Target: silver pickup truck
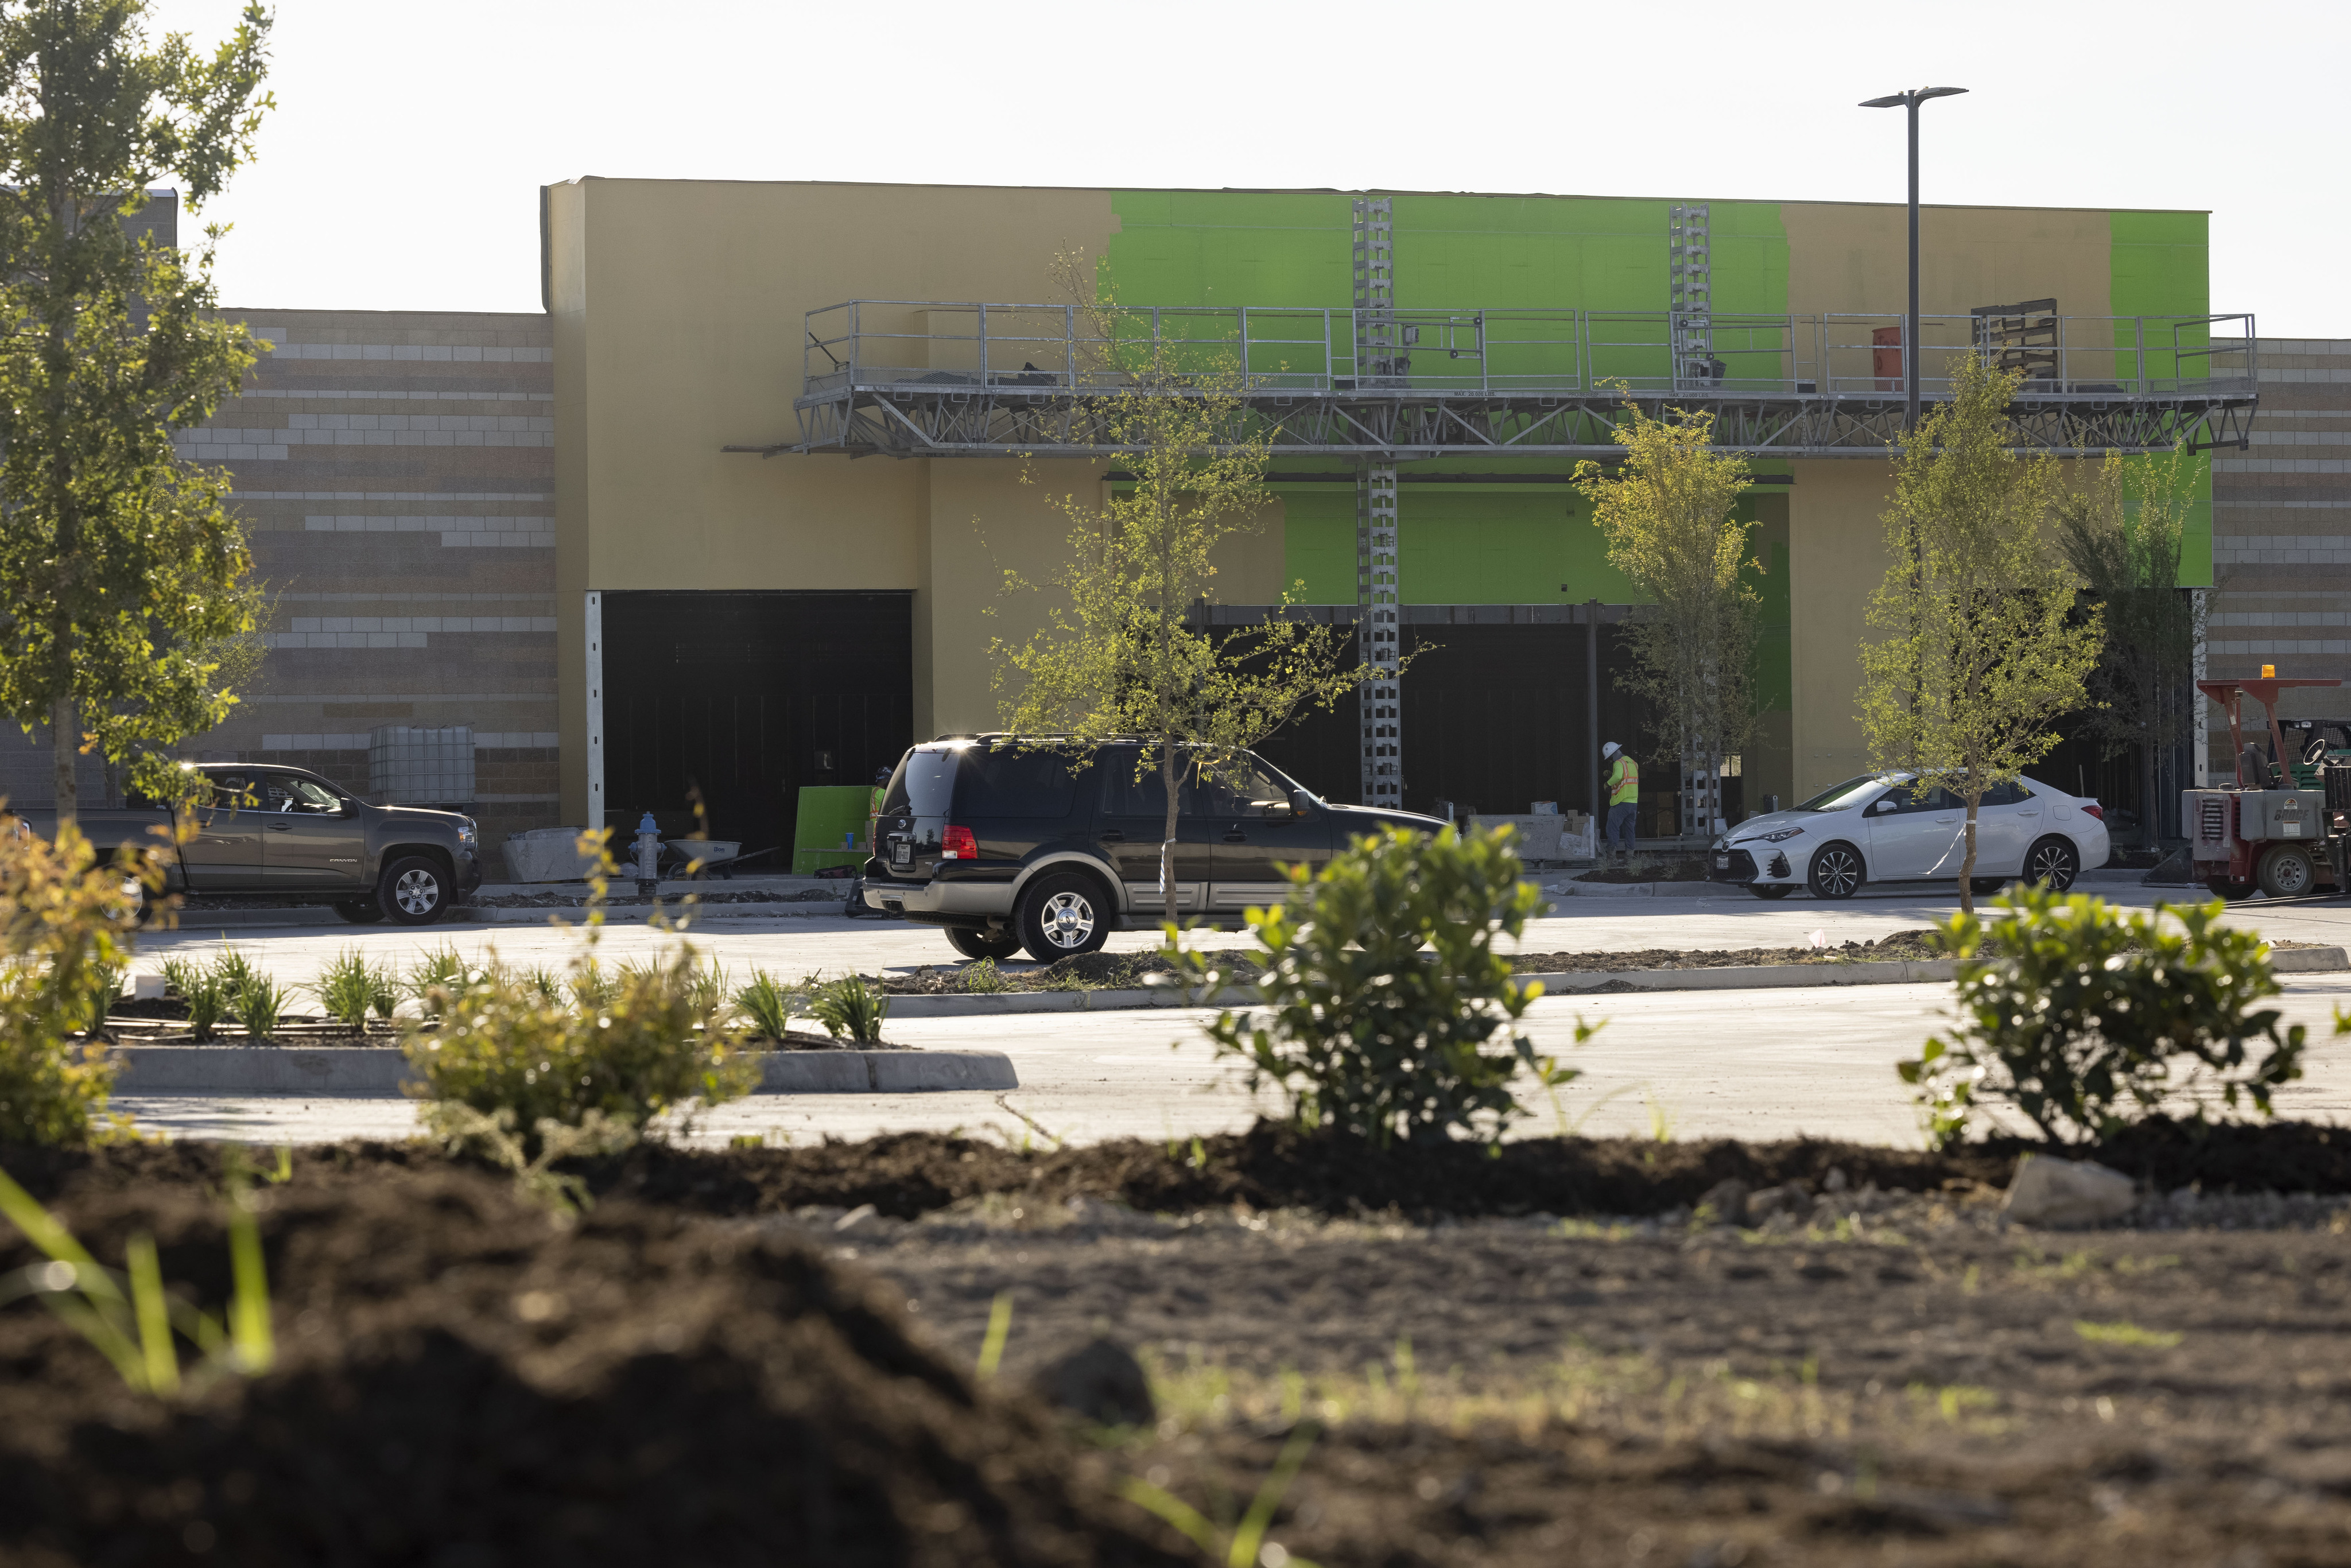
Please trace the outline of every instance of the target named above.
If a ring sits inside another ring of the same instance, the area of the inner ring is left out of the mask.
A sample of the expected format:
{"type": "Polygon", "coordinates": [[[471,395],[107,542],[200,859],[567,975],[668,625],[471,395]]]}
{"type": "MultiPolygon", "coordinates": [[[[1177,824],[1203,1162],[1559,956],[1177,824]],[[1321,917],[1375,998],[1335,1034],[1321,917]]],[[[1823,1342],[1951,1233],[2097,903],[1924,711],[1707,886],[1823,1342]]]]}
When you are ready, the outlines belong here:
{"type": "MultiPolygon", "coordinates": [[[[240,764],[188,764],[206,782],[192,812],[193,832],[167,865],[165,892],[272,904],[329,904],[350,922],[421,925],[435,922],[482,882],[477,828],[472,818],[452,811],[368,804],[315,774],[293,768],[240,764]]],[[[162,804],[135,800],[129,805],[79,810],[77,825],[102,857],[123,845],[168,848],[172,811],[162,804]]],[[[10,810],[45,839],[56,829],[54,810],[10,810]]]]}

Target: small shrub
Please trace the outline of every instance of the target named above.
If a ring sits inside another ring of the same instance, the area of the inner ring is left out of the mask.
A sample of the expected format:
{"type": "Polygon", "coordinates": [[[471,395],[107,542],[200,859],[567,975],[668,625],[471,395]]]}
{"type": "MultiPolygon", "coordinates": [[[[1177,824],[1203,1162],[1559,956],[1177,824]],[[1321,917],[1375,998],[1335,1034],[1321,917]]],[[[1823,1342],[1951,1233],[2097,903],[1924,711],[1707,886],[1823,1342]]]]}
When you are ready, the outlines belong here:
{"type": "Polygon", "coordinates": [[[509,1171],[519,1195],[568,1220],[591,1206],[587,1183],[579,1176],[552,1169],[564,1159],[604,1156],[624,1152],[638,1141],[638,1129],[593,1109],[587,1112],[577,1127],[542,1117],[536,1124],[535,1155],[515,1130],[516,1112],[506,1106],[488,1115],[457,1102],[437,1103],[428,1113],[434,1133],[454,1152],[471,1155],[509,1171]]]}
{"type": "Polygon", "coordinates": [[[152,856],[122,857],[102,864],[86,840],[69,824],[60,826],[53,843],[11,831],[0,821],[0,1140],[73,1145],[120,1134],[128,1120],[106,1111],[115,1072],[99,1045],[73,1039],[100,1019],[99,996],[111,971],[116,988],[131,949],[125,879],[134,875],[158,893],[162,874],[152,856]]]}
{"type": "Polygon", "coordinates": [[[961,987],[967,992],[977,994],[996,994],[1011,990],[1010,981],[1001,974],[995,960],[987,956],[967,963],[960,973],[961,987]]]}
{"type": "Polygon", "coordinates": [[[381,997],[389,1009],[393,987],[389,973],[369,964],[362,953],[346,948],[331,960],[310,988],[329,1015],[354,1030],[362,1030],[371,1010],[381,997]]]}
{"type": "Polygon", "coordinates": [[[123,979],[130,971],[127,961],[96,964],[92,968],[88,1031],[94,1035],[101,1031],[114,1007],[120,999],[123,979]]]}
{"type": "Polygon", "coordinates": [[[735,1006],[740,1016],[749,1022],[760,1036],[780,1042],[786,1036],[796,997],[764,970],[755,970],[752,979],[735,995],[735,1006]]]}
{"type": "Polygon", "coordinates": [[[258,973],[240,951],[232,946],[225,946],[214,961],[210,971],[220,982],[225,993],[233,997],[258,973]]]}
{"type": "Polygon", "coordinates": [[[182,995],[187,1009],[191,1035],[198,1042],[207,1041],[214,1038],[216,1028],[230,1002],[230,993],[218,973],[209,968],[194,971],[187,980],[182,995]]]}
{"type": "Polygon", "coordinates": [[[440,993],[454,994],[464,989],[476,971],[452,945],[444,944],[442,947],[424,953],[412,965],[399,987],[405,995],[417,1002],[427,1017],[435,1016],[434,998],[440,993]]]}
{"type": "Polygon", "coordinates": [[[846,1038],[855,1044],[869,1046],[881,1044],[881,1030],[890,1007],[888,998],[862,976],[855,975],[817,987],[809,1009],[832,1039],[846,1038]]]}
{"type": "Polygon", "coordinates": [[[576,969],[569,979],[568,988],[577,1006],[585,1009],[593,1010],[608,1006],[618,991],[618,982],[611,974],[603,970],[591,956],[576,969]]]}
{"type": "Polygon", "coordinates": [[[2011,1103],[2053,1145],[2105,1136],[2177,1101],[2202,1122],[2213,1092],[2231,1110],[2245,1103],[2266,1117],[2274,1088],[2299,1078],[2307,1030],[2298,1024],[2280,1033],[2277,1009],[2251,1010],[2254,1002],[2279,994],[2259,936],[2219,925],[2223,904],[2174,906],[2147,915],[2119,911],[2100,900],[2026,884],[1994,901],[1989,922],[1964,912],[1943,925],[1943,941],[1955,956],[1959,1026],[1949,1040],[1929,1038],[1919,1058],[1898,1064],[1901,1079],[1916,1088],[1928,1135],[1938,1147],[1963,1140],[1985,1099],[2011,1103]],[[2248,1048],[2264,1040],[2269,1048],[2254,1064],[2248,1048]]]}
{"type": "Polygon", "coordinates": [[[727,1002],[727,972],[723,965],[714,964],[707,967],[696,967],[690,986],[690,995],[701,1017],[706,1020],[717,1013],[727,1002]]]}
{"type": "Polygon", "coordinates": [[[167,994],[184,998],[201,972],[197,966],[185,959],[171,958],[163,961],[162,970],[167,994]]]}
{"type": "MultiPolygon", "coordinates": [[[[527,1156],[536,1156],[543,1145],[542,1122],[580,1128],[592,1111],[622,1126],[640,1130],[656,1115],[691,1101],[715,1105],[747,1093],[758,1073],[730,1030],[704,1025],[694,998],[695,958],[684,946],[674,958],[617,977],[601,1005],[587,1009],[545,998],[534,987],[491,969],[478,971],[455,988],[434,991],[426,1005],[442,1020],[436,1030],[411,1024],[402,1049],[423,1080],[413,1092],[437,1105],[458,1103],[488,1117],[508,1110],[527,1156]]],[[[426,1107],[426,1124],[440,1128],[434,1105],[426,1107]]]]}
{"type": "Polygon", "coordinates": [[[1487,1050],[1498,1032],[1510,1030],[1541,988],[1513,985],[1510,960],[1493,950],[1497,935],[1519,936],[1541,900],[1520,878],[1520,864],[1505,830],[1461,838],[1449,829],[1431,838],[1399,829],[1360,839],[1315,874],[1296,867],[1284,904],[1247,914],[1262,952],[1262,972],[1213,967],[1207,956],[1181,950],[1171,927],[1164,956],[1207,997],[1231,984],[1253,984],[1270,1017],[1265,1027],[1251,1029],[1249,1012],[1225,1012],[1207,1029],[1219,1054],[1247,1061],[1251,1088],[1272,1082],[1289,1096],[1292,1119],[1304,1128],[1330,1128],[1384,1147],[1395,1139],[1494,1138],[1520,1110],[1510,1082],[1522,1066],[1554,1086],[1577,1075],[1534,1053],[1525,1036],[1508,1031],[1499,1051],[1487,1050]]]}
{"type": "Polygon", "coordinates": [[[229,998],[229,1004],[237,1020],[253,1039],[263,1039],[274,1034],[292,997],[290,991],[266,974],[256,972],[250,974],[229,998]]]}

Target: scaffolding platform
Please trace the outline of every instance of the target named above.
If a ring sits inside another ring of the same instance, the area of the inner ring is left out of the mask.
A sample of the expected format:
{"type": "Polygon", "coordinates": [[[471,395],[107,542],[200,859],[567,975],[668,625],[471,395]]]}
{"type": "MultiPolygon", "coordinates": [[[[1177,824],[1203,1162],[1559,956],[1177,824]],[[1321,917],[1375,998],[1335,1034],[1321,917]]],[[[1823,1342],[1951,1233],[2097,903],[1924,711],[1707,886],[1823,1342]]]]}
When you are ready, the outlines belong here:
{"type": "MultiPolygon", "coordinates": [[[[1242,308],[1119,308],[1109,319],[1078,307],[857,299],[808,313],[797,438],[725,451],[932,456],[1111,456],[1128,451],[1111,431],[1114,403],[1139,385],[1120,365],[1154,364],[1160,395],[1200,395],[1211,386],[1238,401],[1250,429],[1276,450],[1387,462],[1468,455],[1598,458],[1622,453],[1613,431],[1628,400],[1656,415],[1675,407],[1712,413],[1719,448],[1775,457],[1883,457],[1904,435],[1900,315],[1383,309],[1367,324],[1354,309],[1242,308]]],[[[2257,349],[2252,316],[2058,317],[2037,302],[1920,319],[1921,399],[1948,400],[1954,359],[1976,354],[2027,374],[2010,413],[2015,448],[2060,455],[2246,446],[2257,397],[2257,349]]]]}

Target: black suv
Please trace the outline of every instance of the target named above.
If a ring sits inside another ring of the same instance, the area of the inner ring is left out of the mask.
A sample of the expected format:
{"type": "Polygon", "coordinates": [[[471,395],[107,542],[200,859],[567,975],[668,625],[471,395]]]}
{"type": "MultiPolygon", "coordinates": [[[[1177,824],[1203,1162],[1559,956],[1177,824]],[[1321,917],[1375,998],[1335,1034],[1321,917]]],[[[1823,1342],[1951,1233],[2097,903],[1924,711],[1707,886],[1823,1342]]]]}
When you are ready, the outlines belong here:
{"type": "MultiPolygon", "coordinates": [[[[1113,929],[1154,929],[1161,920],[1160,859],[1167,802],[1155,753],[1139,779],[1140,742],[1112,742],[1082,749],[999,735],[946,737],[910,748],[891,777],[872,839],[875,852],[865,867],[863,899],[870,908],[946,927],[950,943],[966,956],[1003,958],[1024,947],[1040,963],[1095,951],[1113,929]]],[[[1281,865],[1319,866],[1353,838],[1392,824],[1434,832],[1445,824],[1432,817],[1327,803],[1256,756],[1246,753],[1205,781],[1188,768],[1179,788],[1175,899],[1176,915],[1217,925],[1238,925],[1247,907],[1277,903],[1288,889],[1281,865]]]]}

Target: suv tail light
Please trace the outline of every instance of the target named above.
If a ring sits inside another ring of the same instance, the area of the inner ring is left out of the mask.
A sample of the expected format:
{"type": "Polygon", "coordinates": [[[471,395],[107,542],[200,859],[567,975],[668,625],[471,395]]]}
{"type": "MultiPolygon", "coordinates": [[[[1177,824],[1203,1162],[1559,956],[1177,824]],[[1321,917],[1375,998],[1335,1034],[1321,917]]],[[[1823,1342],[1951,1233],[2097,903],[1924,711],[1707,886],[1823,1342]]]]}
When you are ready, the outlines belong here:
{"type": "Polygon", "coordinates": [[[2083,809],[2085,814],[2103,821],[2104,810],[2101,805],[2094,801],[2085,805],[2083,809]]]}
{"type": "Polygon", "coordinates": [[[941,841],[941,859],[946,860],[958,860],[976,861],[978,855],[976,838],[970,828],[949,826],[944,830],[941,841]]]}

